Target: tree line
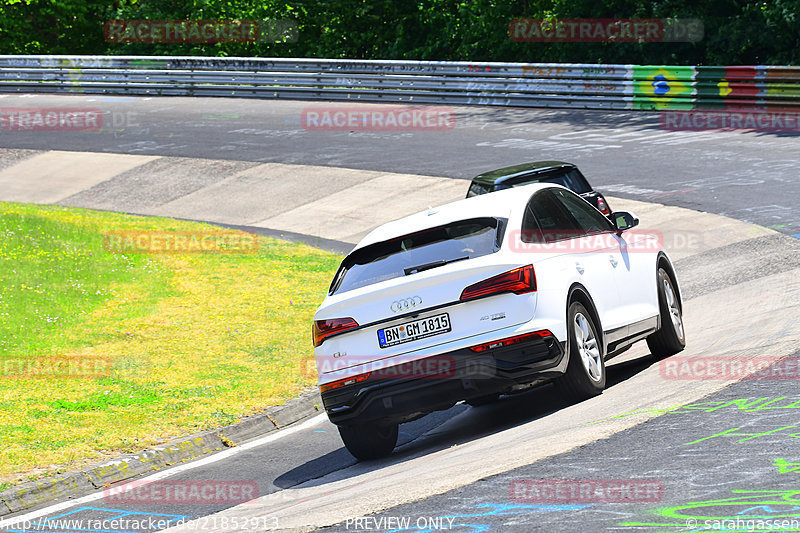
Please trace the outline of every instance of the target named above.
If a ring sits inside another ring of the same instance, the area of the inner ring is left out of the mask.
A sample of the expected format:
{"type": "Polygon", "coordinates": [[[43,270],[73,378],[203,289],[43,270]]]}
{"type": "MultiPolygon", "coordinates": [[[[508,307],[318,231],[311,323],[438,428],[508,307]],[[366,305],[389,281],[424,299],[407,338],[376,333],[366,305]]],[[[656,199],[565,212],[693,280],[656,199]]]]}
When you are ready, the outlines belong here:
{"type": "Polygon", "coordinates": [[[800,64],[800,0],[349,0],[108,0],[0,0],[0,54],[21,54],[180,55],[482,61],[665,64],[677,65],[800,64]],[[703,24],[703,38],[695,42],[516,42],[509,37],[509,22],[521,18],[550,19],[618,18],[631,19],[699,19],[703,24]],[[183,43],[115,42],[104,33],[105,21],[130,19],[163,20],[247,20],[280,22],[292,23],[286,38],[261,39],[254,42],[183,43]]]}

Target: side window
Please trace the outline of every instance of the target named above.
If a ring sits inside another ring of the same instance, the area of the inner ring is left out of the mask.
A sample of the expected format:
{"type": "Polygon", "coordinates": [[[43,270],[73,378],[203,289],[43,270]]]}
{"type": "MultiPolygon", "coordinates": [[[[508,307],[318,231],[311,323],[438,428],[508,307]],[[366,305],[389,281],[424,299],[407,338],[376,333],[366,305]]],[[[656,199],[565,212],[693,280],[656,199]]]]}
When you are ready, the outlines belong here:
{"type": "Polygon", "coordinates": [[[552,192],[576,222],[580,230],[589,233],[593,233],[613,230],[609,220],[596,209],[587,202],[578,196],[565,190],[553,189],[552,192]]]}
{"type": "Polygon", "coordinates": [[[560,206],[560,202],[555,199],[551,188],[536,192],[527,205],[523,221],[523,232],[522,237],[525,242],[552,242],[575,237],[580,229],[577,224],[560,206]],[[526,235],[525,229],[529,230],[526,235]]]}
{"type": "Polygon", "coordinates": [[[526,207],[522,223],[521,240],[526,243],[538,243],[543,242],[543,238],[541,230],[532,209],[532,201],[529,201],[526,207]]]}

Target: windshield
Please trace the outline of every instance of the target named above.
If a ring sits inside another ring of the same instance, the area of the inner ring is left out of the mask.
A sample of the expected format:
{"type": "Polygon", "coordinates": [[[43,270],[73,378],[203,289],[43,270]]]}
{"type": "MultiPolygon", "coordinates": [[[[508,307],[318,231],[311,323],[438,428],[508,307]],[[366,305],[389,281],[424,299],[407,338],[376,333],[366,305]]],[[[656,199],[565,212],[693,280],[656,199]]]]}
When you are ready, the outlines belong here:
{"type": "Polygon", "coordinates": [[[355,251],[343,260],[331,286],[329,294],[339,293],[402,276],[412,275],[453,262],[474,258],[496,252],[502,239],[504,219],[486,217],[460,221],[370,245],[355,251]]]}

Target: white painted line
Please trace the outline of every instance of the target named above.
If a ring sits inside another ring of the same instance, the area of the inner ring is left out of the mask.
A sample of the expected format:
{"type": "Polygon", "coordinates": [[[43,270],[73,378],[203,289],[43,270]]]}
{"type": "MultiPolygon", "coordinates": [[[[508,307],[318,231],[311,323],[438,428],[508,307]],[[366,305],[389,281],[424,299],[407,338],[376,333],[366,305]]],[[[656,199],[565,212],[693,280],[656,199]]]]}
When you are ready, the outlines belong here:
{"type": "MultiPolygon", "coordinates": [[[[281,430],[256,440],[244,444],[209,456],[200,460],[178,466],[157,473],[136,481],[138,487],[170,477],[177,474],[226,459],[244,451],[264,445],[317,425],[327,419],[327,415],[322,413],[296,426],[281,430]]],[[[75,506],[84,504],[101,499],[104,495],[105,489],[82,497],[57,504],[17,517],[6,519],[0,518],[0,528],[7,528],[20,522],[31,521],[37,518],[75,506]]]]}

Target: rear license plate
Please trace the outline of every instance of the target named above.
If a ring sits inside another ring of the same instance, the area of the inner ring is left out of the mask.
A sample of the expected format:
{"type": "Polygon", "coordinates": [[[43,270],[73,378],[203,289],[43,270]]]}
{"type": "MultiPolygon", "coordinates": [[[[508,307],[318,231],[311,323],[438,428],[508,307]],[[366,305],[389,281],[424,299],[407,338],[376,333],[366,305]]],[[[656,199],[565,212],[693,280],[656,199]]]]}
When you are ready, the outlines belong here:
{"type": "Polygon", "coordinates": [[[449,316],[446,312],[438,315],[405,323],[392,327],[378,330],[379,347],[385,348],[451,331],[451,326],[449,316]]]}

